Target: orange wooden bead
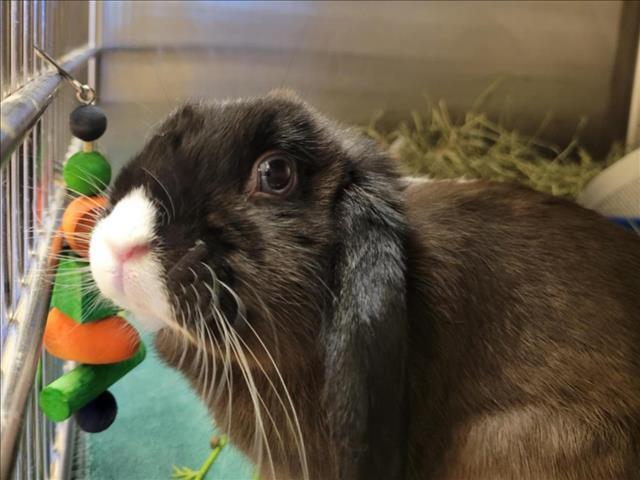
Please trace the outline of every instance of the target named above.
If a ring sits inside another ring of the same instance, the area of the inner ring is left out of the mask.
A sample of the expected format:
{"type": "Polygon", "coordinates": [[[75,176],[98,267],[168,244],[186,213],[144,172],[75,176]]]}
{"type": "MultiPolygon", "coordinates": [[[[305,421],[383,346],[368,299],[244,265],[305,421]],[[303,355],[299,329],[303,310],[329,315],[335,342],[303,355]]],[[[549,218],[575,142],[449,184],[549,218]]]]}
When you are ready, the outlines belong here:
{"type": "Polygon", "coordinates": [[[83,257],[88,257],[89,242],[90,234],[96,222],[96,218],[107,203],[106,197],[100,196],[93,196],[89,197],[79,197],[74,199],[67,207],[64,213],[62,221],[62,230],[69,246],[79,255],[83,257]]]}
{"type": "Polygon", "coordinates": [[[89,364],[107,364],[119,362],[129,359],[136,353],[140,342],[140,338],[137,332],[123,317],[113,316],[83,324],[79,324],[56,308],[52,308],[49,313],[43,339],[45,349],[51,354],[59,358],[89,364]]]}

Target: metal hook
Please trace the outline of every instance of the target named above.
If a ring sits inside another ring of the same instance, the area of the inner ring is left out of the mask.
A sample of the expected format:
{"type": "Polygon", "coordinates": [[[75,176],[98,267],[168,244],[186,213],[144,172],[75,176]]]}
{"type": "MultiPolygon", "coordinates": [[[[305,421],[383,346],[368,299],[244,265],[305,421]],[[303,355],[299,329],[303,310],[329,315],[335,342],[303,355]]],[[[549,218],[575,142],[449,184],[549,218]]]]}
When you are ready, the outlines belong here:
{"type": "Polygon", "coordinates": [[[96,93],[94,89],[88,85],[82,83],[75,78],[63,68],[49,55],[38,47],[34,45],[33,47],[38,55],[44,60],[45,60],[55,67],[60,75],[72,85],[76,91],[76,97],[80,102],[88,105],[94,103],[96,98],[96,93]]]}

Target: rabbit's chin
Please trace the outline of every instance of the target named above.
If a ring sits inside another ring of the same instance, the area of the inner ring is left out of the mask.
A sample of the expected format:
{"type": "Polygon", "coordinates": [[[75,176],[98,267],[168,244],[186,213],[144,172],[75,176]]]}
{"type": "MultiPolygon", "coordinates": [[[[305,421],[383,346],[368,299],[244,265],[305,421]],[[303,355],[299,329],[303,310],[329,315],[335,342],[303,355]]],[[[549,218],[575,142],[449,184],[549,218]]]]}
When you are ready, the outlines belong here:
{"type": "Polygon", "coordinates": [[[168,293],[163,280],[163,270],[158,253],[152,247],[156,222],[159,215],[155,204],[142,187],[132,191],[116,204],[111,212],[97,224],[92,233],[89,252],[91,272],[95,282],[102,294],[124,309],[132,313],[141,329],[153,332],[170,324],[171,310],[168,293]]]}

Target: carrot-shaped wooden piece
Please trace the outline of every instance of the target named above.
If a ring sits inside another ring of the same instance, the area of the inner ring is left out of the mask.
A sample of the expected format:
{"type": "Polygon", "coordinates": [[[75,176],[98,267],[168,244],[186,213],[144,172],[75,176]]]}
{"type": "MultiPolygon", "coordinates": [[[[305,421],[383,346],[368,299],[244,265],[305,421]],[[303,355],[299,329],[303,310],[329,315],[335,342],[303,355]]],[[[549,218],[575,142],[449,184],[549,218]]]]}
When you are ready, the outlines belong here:
{"type": "Polygon", "coordinates": [[[100,196],[92,196],[90,197],[79,197],[70,202],[64,213],[62,221],[62,227],[67,243],[76,253],[82,257],[88,257],[89,241],[90,234],[96,222],[96,218],[107,203],[106,197],[100,196]]]}
{"type": "Polygon", "coordinates": [[[59,261],[51,298],[50,307],[57,309],[78,323],[85,323],[116,315],[120,309],[101,296],[97,288],[91,279],[91,274],[88,270],[88,262],[74,255],[68,249],[58,253],[59,261]]]}

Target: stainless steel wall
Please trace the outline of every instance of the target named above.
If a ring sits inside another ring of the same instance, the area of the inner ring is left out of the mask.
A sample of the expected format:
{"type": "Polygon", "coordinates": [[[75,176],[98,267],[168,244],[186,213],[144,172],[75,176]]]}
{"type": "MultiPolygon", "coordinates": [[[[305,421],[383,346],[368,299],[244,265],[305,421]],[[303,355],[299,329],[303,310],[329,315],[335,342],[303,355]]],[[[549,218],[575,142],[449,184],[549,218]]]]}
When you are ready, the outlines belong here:
{"type": "Polygon", "coordinates": [[[107,50],[102,57],[100,88],[103,101],[120,106],[140,121],[134,129],[126,128],[134,143],[143,141],[141,133],[170,107],[189,98],[219,98],[263,93],[276,86],[288,85],[325,111],[347,122],[366,122],[379,110],[386,110],[394,120],[423,105],[422,94],[447,101],[454,113],[464,112],[493,81],[502,77],[504,82],[486,108],[527,131],[534,131],[548,113],[554,116],[544,135],[551,140],[567,141],[583,116],[589,119],[584,136],[590,144],[605,148],[612,137],[624,138],[628,110],[630,81],[637,44],[638,4],[610,1],[576,1],[360,2],[237,2],[233,1],[195,2],[103,2],[102,41],[107,50]]]}

